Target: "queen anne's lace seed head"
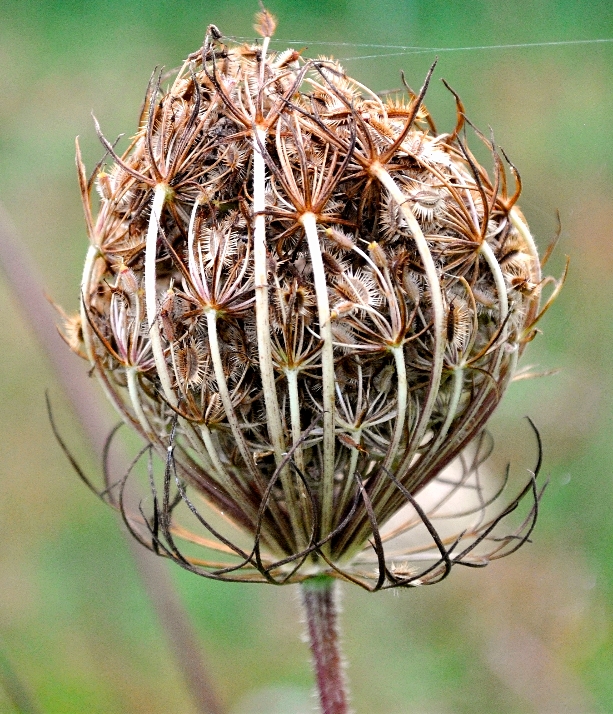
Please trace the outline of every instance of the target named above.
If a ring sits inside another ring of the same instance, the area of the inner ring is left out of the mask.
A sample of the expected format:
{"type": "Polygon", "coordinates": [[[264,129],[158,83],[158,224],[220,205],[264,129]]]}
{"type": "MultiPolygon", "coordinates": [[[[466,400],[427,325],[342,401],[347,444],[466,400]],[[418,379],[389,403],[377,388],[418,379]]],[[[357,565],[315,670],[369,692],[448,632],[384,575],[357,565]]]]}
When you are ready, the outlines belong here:
{"type": "Polygon", "coordinates": [[[510,381],[525,343],[533,337],[542,282],[538,254],[518,207],[519,179],[509,188],[506,169],[493,144],[482,138],[493,157],[493,176],[478,164],[463,139],[464,109],[458,98],[458,125],[452,134],[437,134],[423,101],[430,74],[420,94],[384,100],[354,80],[332,59],[309,60],[292,50],[275,54],[267,46],[275,24],[266,13],[259,21],[263,44],[232,46],[212,26],[202,49],[190,56],[168,88],[151,79],[139,131],[122,157],[100,136],[114,162],[87,182],[79,157],[79,171],[91,243],[82,284],[81,330],[69,321],[68,344],[87,356],[122,415],[166,461],[166,497],[153,500],[159,512],[149,521],[126,512],[127,521],[145,544],[203,575],[229,579],[293,581],[323,572],[351,579],[369,588],[436,582],[457,562],[480,563],[516,548],[529,526],[496,540],[489,536],[508,507],[492,517],[479,473],[488,448],[483,428],[510,381]],[[447,516],[454,499],[460,499],[461,533],[437,535],[431,520],[447,516]],[[180,501],[187,505],[202,533],[191,536],[177,522],[180,501]],[[210,554],[198,558],[178,547],[179,536],[208,547],[210,554]],[[409,537],[417,524],[425,524],[432,540],[417,550],[409,537]],[[96,221],[91,214],[90,193],[95,183],[101,199],[96,221]],[[426,487],[427,507],[414,499],[426,487]],[[478,493],[477,502],[459,498],[468,493],[478,493]],[[462,453],[458,468],[444,471],[462,453]]]}

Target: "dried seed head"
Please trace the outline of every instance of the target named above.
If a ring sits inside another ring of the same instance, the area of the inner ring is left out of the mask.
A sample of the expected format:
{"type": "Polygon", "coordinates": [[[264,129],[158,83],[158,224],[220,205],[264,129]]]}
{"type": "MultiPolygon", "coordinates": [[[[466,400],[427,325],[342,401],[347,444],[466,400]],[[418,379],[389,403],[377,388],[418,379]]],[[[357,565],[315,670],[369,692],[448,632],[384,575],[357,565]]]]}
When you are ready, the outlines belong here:
{"type": "MultiPolygon", "coordinates": [[[[264,9],[255,24],[263,46],[224,44],[221,32],[211,25],[203,48],[191,56],[168,90],[151,81],[142,125],[123,157],[103,138],[112,163],[96,176],[101,203],[84,272],[82,318],[67,321],[67,342],[87,356],[123,415],[167,462],[165,493],[170,493],[175,472],[179,491],[150,522],[165,524],[163,533],[125,514],[142,539],[191,570],[219,578],[288,582],[324,572],[351,579],[371,589],[438,581],[454,563],[499,556],[520,543],[525,528],[504,539],[490,535],[494,523],[478,480],[487,445],[483,428],[510,381],[519,355],[534,332],[542,283],[537,252],[522,214],[514,206],[520,189],[508,191],[503,163],[492,147],[497,176],[488,177],[455,133],[436,135],[422,95],[384,102],[327,58],[307,59],[292,50],[276,54],[267,46],[277,21],[264,9]],[[417,559],[433,555],[429,566],[408,565],[418,550],[406,538],[420,521],[435,531],[418,495],[431,484],[443,494],[429,512],[435,518],[455,494],[480,493],[478,525],[424,546],[417,559]],[[178,554],[173,529],[187,488],[197,491],[207,504],[198,521],[215,539],[225,564],[178,554]],[[468,448],[474,456],[462,458],[458,478],[442,471],[468,448]],[[209,524],[207,510],[223,514],[227,529],[209,524]]],[[[87,181],[81,181],[91,227],[87,181]]]]}

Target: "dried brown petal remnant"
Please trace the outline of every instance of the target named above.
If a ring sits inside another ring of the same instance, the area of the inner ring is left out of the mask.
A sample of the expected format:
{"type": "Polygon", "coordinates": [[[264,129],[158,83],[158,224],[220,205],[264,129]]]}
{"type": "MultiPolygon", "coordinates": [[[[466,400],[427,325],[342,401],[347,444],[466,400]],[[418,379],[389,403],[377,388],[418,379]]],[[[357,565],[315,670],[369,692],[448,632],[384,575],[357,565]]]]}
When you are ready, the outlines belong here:
{"type": "Polygon", "coordinates": [[[153,77],[137,133],[123,156],[99,133],[112,161],[88,182],[78,154],[79,175],[91,244],[83,274],[81,326],[86,355],[120,414],[166,462],[164,485],[155,495],[153,517],[124,512],[133,532],[152,549],[207,577],[282,582],[300,580],[324,572],[356,581],[369,589],[434,582],[445,576],[454,562],[481,564],[518,547],[533,520],[503,538],[493,530],[527,491],[539,498],[532,483],[494,515],[478,473],[489,448],[483,429],[511,379],[524,345],[534,334],[543,282],[536,248],[517,202],[521,186],[514,166],[505,166],[493,145],[479,135],[492,153],[493,174],[481,167],[461,137],[465,110],[457,97],[458,125],[452,134],[438,134],[423,101],[430,74],[420,94],[385,101],[347,75],[336,61],[268,50],[275,19],[263,12],[256,21],[264,43],[251,46],[227,43],[212,26],[202,49],[190,56],[168,88],[153,77]],[[449,503],[466,493],[478,494],[478,503],[461,502],[462,528],[458,535],[438,534],[432,521],[449,515],[449,503]],[[412,529],[425,526],[429,542],[417,548],[410,539],[412,529]],[[193,533],[180,524],[180,505],[200,531],[193,533]],[[101,198],[95,220],[89,195],[95,181],[101,198]],[[205,556],[192,555],[193,543],[205,547],[205,556]]]}

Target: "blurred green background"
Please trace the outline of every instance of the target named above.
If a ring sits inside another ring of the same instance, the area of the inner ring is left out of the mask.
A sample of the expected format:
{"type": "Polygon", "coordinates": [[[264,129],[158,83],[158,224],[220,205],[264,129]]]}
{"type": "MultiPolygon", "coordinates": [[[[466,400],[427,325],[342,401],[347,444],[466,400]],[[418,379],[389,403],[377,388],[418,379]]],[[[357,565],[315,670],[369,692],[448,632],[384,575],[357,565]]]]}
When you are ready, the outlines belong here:
{"type": "MultiPolygon", "coordinates": [[[[389,0],[270,0],[268,7],[279,17],[278,38],[299,41],[313,54],[335,54],[355,77],[377,90],[398,88],[403,68],[411,85],[418,86],[435,55],[440,56],[435,78],[445,77],[463,98],[470,118],[483,130],[492,125],[497,140],[520,169],[525,188],[521,205],[543,250],[554,235],[558,208],[563,227],[560,245],[548,269],[559,276],[567,253],[572,261],[567,287],[540,327],[545,334],[529,346],[523,362],[561,371],[557,376],[513,385],[495,419],[494,436],[523,463],[535,456],[522,416],[529,413],[541,430],[545,446],[545,472],[551,479],[532,545],[482,571],[456,569],[445,582],[433,588],[372,595],[344,587],[344,639],[355,708],[361,714],[589,714],[613,712],[613,409],[613,140],[613,43],[414,53],[342,43],[449,48],[613,38],[613,6],[609,1],[389,0]]],[[[78,482],[52,436],[44,406],[44,390],[49,388],[61,425],[78,455],[93,474],[99,465],[6,281],[0,280],[0,670],[16,674],[44,712],[51,714],[192,714],[196,711],[156,620],[115,517],[78,482]]],[[[77,309],[80,272],[86,241],[73,161],[75,135],[80,135],[88,168],[101,156],[90,115],[93,109],[108,137],[132,133],[148,77],[156,64],[172,68],[201,43],[207,24],[214,22],[224,34],[251,38],[255,1],[0,0],[0,198],[43,279],[40,287],[67,308],[77,309]]],[[[313,710],[312,682],[295,589],[211,583],[174,568],[171,573],[205,650],[220,693],[232,714],[300,714],[313,710]]],[[[454,103],[440,82],[434,81],[427,102],[442,131],[454,125],[454,103]]],[[[0,688],[0,712],[16,711],[0,688]]],[[[69,368],[84,371],[84,364],[75,358],[69,368]]]]}

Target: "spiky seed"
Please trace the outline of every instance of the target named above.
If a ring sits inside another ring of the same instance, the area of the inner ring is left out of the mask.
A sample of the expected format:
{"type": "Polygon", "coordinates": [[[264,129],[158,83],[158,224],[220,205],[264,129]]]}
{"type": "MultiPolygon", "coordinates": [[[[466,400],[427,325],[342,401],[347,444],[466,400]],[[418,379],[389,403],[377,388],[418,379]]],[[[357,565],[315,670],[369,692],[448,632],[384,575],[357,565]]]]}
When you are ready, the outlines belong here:
{"type": "Polygon", "coordinates": [[[341,230],[333,227],[328,227],[325,232],[327,237],[339,248],[346,251],[352,250],[355,246],[354,241],[345,233],[341,230]]]}
{"type": "Polygon", "coordinates": [[[368,245],[368,249],[373,261],[379,268],[384,269],[388,267],[388,261],[385,252],[378,242],[374,241],[368,245]]]}
{"type": "Polygon", "coordinates": [[[81,315],[77,313],[72,315],[63,314],[63,325],[60,334],[73,352],[81,357],[86,358],[86,352],[84,342],[82,323],[81,319],[81,315]]]}
{"type": "Polygon", "coordinates": [[[354,273],[351,271],[346,271],[341,274],[335,283],[335,291],[340,297],[357,305],[370,306],[380,305],[382,297],[374,279],[371,274],[364,269],[360,269],[354,273]]]}
{"type": "Polygon", "coordinates": [[[193,388],[202,384],[206,368],[206,362],[207,356],[203,344],[190,339],[184,346],[180,347],[176,350],[176,358],[178,377],[185,387],[189,388],[193,388]]]}
{"type": "Polygon", "coordinates": [[[165,293],[160,306],[159,317],[161,322],[163,335],[168,342],[173,343],[177,338],[176,326],[175,324],[176,292],[171,286],[165,293]]]}
{"type": "Polygon", "coordinates": [[[390,390],[392,385],[392,382],[395,372],[394,366],[387,365],[378,372],[373,381],[375,388],[381,393],[387,394],[390,390]]]}
{"type": "Polygon", "coordinates": [[[472,316],[465,301],[455,296],[448,307],[446,323],[446,335],[447,341],[451,346],[460,351],[465,348],[469,338],[472,321],[472,316]]]}
{"type": "Polygon", "coordinates": [[[273,37],[277,24],[277,20],[267,9],[263,8],[261,12],[257,13],[254,27],[255,31],[263,37],[268,38],[273,37]]]}
{"type": "Polygon", "coordinates": [[[101,198],[107,200],[111,200],[113,196],[113,189],[111,179],[108,173],[101,171],[97,174],[96,183],[96,187],[101,198]]]}
{"type": "Polygon", "coordinates": [[[445,206],[445,194],[441,191],[423,189],[414,192],[410,195],[414,211],[418,217],[425,221],[430,222],[434,219],[435,215],[439,215],[445,206]]]}

